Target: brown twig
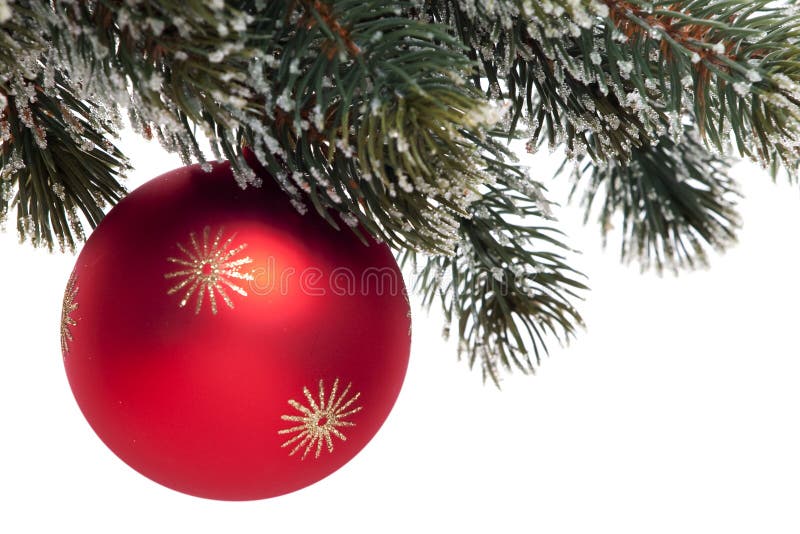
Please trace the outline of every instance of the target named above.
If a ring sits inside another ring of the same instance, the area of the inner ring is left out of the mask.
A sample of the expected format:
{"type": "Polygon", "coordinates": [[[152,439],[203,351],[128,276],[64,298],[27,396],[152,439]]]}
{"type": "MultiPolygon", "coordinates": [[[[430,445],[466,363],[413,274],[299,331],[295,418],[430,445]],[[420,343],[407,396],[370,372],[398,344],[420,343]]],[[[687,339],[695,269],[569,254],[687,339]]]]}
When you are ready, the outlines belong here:
{"type": "MultiPolygon", "coordinates": [[[[341,38],[350,54],[356,56],[361,54],[361,49],[353,40],[350,35],[350,31],[342,25],[334,15],[332,7],[326,2],[322,0],[300,0],[299,3],[303,6],[306,11],[316,11],[330,30],[341,38]]],[[[336,43],[329,43],[325,48],[325,52],[329,59],[332,59],[338,50],[336,43]]],[[[310,29],[316,24],[316,20],[309,12],[301,21],[310,29]]]]}
{"type": "MultiPolygon", "coordinates": [[[[702,24],[689,24],[682,20],[666,15],[655,14],[625,0],[603,0],[609,9],[609,16],[616,28],[631,40],[648,38],[648,30],[631,19],[631,15],[643,21],[651,28],[658,29],[671,39],[661,39],[660,50],[662,55],[667,61],[674,56],[670,46],[670,40],[678,43],[701,60],[693,61],[696,77],[694,90],[700,116],[698,122],[701,135],[704,133],[705,95],[712,78],[712,73],[709,64],[728,73],[731,69],[721,58],[726,58],[731,61],[738,61],[734,50],[737,44],[732,41],[714,40],[712,26],[702,24]],[[714,45],[722,42],[724,48],[722,53],[702,45],[714,45]]],[[[667,6],[667,10],[689,15],[689,13],[681,9],[681,5],[676,3],[667,6]]]]}

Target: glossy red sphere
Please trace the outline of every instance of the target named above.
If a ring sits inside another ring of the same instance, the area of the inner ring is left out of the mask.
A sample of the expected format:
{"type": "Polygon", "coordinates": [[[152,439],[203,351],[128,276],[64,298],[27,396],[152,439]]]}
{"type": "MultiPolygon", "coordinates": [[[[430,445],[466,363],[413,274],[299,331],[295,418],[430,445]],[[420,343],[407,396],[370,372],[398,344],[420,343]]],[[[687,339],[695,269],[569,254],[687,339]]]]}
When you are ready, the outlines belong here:
{"type": "Polygon", "coordinates": [[[389,248],[370,239],[367,247],[347,228],[336,231],[312,209],[301,216],[267,175],[262,188],[239,188],[227,163],[216,163],[209,174],[196,165],[174,170],[139,187],[109,212],[84,246],[66,290],[62,318],[62,346],[66,372],[75,397],[88,422],[105,444],[131,467],[160,484],[191,495],[222,500],[251,500],[281,495],[312,484],[340,468],[366,445],[387,417],[399,393],[407,368],[410,345],[409,307],[401,274],[389,248]]]}

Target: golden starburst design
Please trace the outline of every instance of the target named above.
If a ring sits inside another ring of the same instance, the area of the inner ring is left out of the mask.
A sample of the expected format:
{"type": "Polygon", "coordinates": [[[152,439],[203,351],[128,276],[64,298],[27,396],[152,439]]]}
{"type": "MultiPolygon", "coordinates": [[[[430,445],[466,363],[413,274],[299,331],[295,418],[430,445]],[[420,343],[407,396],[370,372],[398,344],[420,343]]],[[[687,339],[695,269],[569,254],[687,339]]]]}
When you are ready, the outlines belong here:
{"type": "Polygon", "coordinates": [[[70,277],[65,291],[62,303],[61,326],[60,330],[61,336],[61,344],[62,354],[64,357],[68,353],[69,345],[73,339],[71,328],[77,325],[77,319],[71,316],[78,308],[78,304],[76,298],[79,290],[75,273],[73,272],[70,277]]]}
{"type": "Polygon", "coordinates": [[[332,435],[345,442],[346,438],[340,429],[355,426],[355,423],[345,420],[361,410],[361,406],[353,406],[359,397],[360,392],[348,397],[351,387],[350,382],[337,398],[339,381],[338,377],[334,382],[330,395],[326,396],[323,380],[319,380],[319,388],[318,399],[314,398],[308,388],[304,387],[303,392],[308,402],[307,407],[292,399],[287,402],[301,415],[282,415],[281,420],[299,423],[298,425],[277,431],[281,434],[296,434],[281,445],[281,447],[294,446],[289,455],[293,455],[304,448],[302,458],[306,457],[310,451],[315,449],[315,458],[319,458],[324,443],[327,447],[329,453],[333,453],[334,445],[332,435]]]}
{"type": "Polygon", "coordinates": [[[221,298],[230,309],[235,308],[228,291],[232,291],[246,297],[248,293],[239,285],[237,281],[253,280],[252,274],[241,272],[242,267],[253,262],[250,257],[236,258],[247,246],[246,242],[234,247],[235,233],[223,242],[223,228],[218,229],[212,240],[210,226],[204,226],[201,241],[194,232],[190,233],[188,247],[178,242],[177,246],[184,257],[168,257],[167,261],[181,266],[180,270],[165,274],[165,278],[179,281],[167,291],[168,295],[182,293],[179,307],[184,307],[194,298],[194,314],[199,314],[207,295],[213,315],[217,313],[217,297],[221,298]]]}

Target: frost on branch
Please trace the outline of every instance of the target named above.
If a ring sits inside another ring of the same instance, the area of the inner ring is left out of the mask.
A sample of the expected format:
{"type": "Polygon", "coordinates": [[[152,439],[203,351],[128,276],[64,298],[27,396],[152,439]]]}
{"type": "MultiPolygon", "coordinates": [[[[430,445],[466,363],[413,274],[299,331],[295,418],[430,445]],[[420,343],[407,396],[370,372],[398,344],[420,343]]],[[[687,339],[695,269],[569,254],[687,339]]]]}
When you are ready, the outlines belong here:
{"type": "Polygon", "coordinates": [[[586,164],[576,177],[587,204],[604,206],[603,230],[611,230],[611,213],[623,212],[623,256],[657,268],[702,265],[707,247],[724,247],[733,239],[737,221],[733,203],[735,192],[720,154],[734,151],[767,165],[795,172],[800,156],[800,80],[798,14],[780,3],[766,1],[516,0],[433,0],[401,2],[370,0],[225,1],[178,3],[162,0],[0,0],[0,218],[14,217],[21,237],[49,247],[71,247],[83,237],[83,224],[97,225],[105,207],[125,195],[120,181],[128,164],[113,142],[125,116],[139,134],[207,168],[197,137],[209,138],[213,158],[230,160],[241,187],[259,186],[262,178],[245,163],[241,148],[247,145],[301,213],[317,213],[342,231],[368,232],[403,253],[427,258],[428,264],[452,272],[452,283],[421,284],[424,295],[437,294],[458,328],[465,352],[492,379],[503,366],[531,370],[547,332],[563,340],[581,321],[570,302],[581,287],[558,250],[543,251],[548,243],[566,249],[550,231],[552,220],[538,183],[523,175],[504,143],[525,135],[528,149],[564,147],[569,159],[586,164]],[[540,229],[515,224],[519,214],[547,220],[540,229]]]}
{"type": "Polygon", "coordinates": [[[766,166],[782,165],[793,176],[800,156],[800,112],[797,85],[800,81],[796,60],[798,49],[798,14],[796,8],[765,0],[724,2],[724,10],[715,2],[651,2],[628,0],[524,2],[516,15],[509,10],[469,10],[463,1],[426,1],[431,18],[452,24],[480,62],[476,83],[489,83],[489,94],[513,101],[513,114],[508,123],[509,136],[521,128],[533,136],[528,146],[535,151],[544,141],[552,148],[565,144],[571,157],[591,156],[595,161],[626,160],[634,149],[655,144],[664,136],[680,141],[685,118],[697,122],[701,139],[719,153],[734,150],[766,166]]]}

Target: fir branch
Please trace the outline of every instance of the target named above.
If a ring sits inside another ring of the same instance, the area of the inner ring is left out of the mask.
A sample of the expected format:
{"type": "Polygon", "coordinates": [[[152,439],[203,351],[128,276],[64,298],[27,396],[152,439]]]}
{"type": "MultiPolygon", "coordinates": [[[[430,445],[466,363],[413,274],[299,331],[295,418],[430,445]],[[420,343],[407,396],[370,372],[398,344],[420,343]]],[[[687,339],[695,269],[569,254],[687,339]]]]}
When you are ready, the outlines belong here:
{"type": "Polygon", "coordinates": [[[426,4],[430,19],[449,23],[479,61],[473,80],[477,87],[488,81],[487,96],[510,100],[510,115],[505,123],[508,137],[514,136],[519,131],[532,137],[527,150],[534,152],[542,141],[547,140],[551,149],[564,143],[569,154],[579,157],[586,153],[598,160],[613,158],[624,159],[632,147],[638,146],[663,134],[667,117],[663,111],[643,110],[627,96],[634,87],[615,81],[602,65],[602,52],[605,41],[619,38],[612,25],[601,24],[608,12],[607,5],[597,1],[573,2],[506,2],[503,9],[478,5],[472,13],[465,4],[454,0],[429,0],[426,4]]]}
{"type": "Polygon", "coordinates": [[[592,159],[573,191],[583,190],[587,214],[599,203],[605,232],[619,211],[623,221],[623,256],[657,268],[693,265],[705,261],[705,247],[723,247],[733,239],[737,221],[725,162],[704,150],[703,142],[723,151],[732,139],[741,154],[794,171],[800,153],[800,104],[797,15],[764,0],[654,2],[611,0],[500,0],[493,2],[434,0],[389,4],[380,0],[327,0],[202,2],[97,0],[16,0],[0,17],[0,107],[2,114],[2,211],[16,205],[20,232],[41,243],[73,245],[81,232],[73,226],[79,212],[93,225],[102,217],[102,201],[114,202],[123,194],[116,177],[126,162],[106,139],[118,125],[114,116],[124,107],[136,128],[189,161],[202,160],[196,130],[210,138],[215,157],[231,160],[241,186],[260,181],[241,157],[242,146],[247,144],[301,212],[311,206],[332,224],[364,229],[393,245],[404,259],[424,262],[417,285],[428,305],[438,299],[460,336],[462,352],[497,383],[500,367],[532,371],[545,351],[545,335],[568,340],[582,320],[571,303],[586,288],[564,258],[565,245],[550,223],[524,222],[519,217],[541,218],[547,205],[536,186],[513,165],[498,136],[515,137],[521,123],[532,136],[531,149],[547,138],[552,147],[564,142],[571,157],[592,159]],[[508,120],[498,125],[503,109],[486,101],[510,98],[508,120]],[[684,136],[684,123],[693,117],[698,127],[684,136]]]}
{"type": "Polygon", "coordinates": [[[533,373],[547,351],[546,338],[551,336],[566,342],[584,322],[572,303],[586,288],[582,275],[569,267],[563,253],[569,250],[562,242],[560,233],[547,222],[550,217],[541,187],[517,170],[495,160],[490,163],[490,172],[495,173],[497,180],[471,208],[471,217],[462,219],[459,229],[460,240],[454,257],[438,255],[421,257],[407,249],[400,258],[418,267],[415,289],[421,293],[424,305],[429,306],[438,300],[446,318],[445,335],[455,326],[459,339],[459,354],[465,356],[470,366],[480,365],[484,380],[490,379],[499,386],[501,370],[533,373]]]}
{"type": "MultiPolygon", "coordinates": [[[[267,134],[289,149],[276,157],[263,147],[261,162],[275,174],[288,176],[310,195],[313,204],[324,217],[328,208],[335,208],[349,226],[359,223],[394,246],[414,247],[441,252],[452,251],[458,214],[463,215],[476,187],[487,179],[480,172],[480,152],[489,148],[481,139],[486,123],[491,122],[481,98],[464,86],[457,76],[469,64],[442,28],[398,16],[402,4],[388,10],[360,2],[336,3],[337,26],[328,27],[323,13],[317,17],[322,34],[338,35],[335,27],[348,26],[348,37],[358,43],[358,54],[353,58],[344,55],[350,49],[345,42],[334,57],[316,54],[297,64],[298,77],[274,88],[277,93],[291,96],[291,109],[277,109],[278,117],[288,113],[292,120],[282,120],[267,134]],[[329,88],[319,81],[319,77],[334,80],[329,88]],[[309,82],[307,72],[315,74],[314,84],[309,82]]],[[[283,47],[303,51],[319,38],[310,32],[298,32],[283,47]]],[[[259,150],[259,131],[246,131],[246,138],[259,150]]]]}
{"type": "Polygon", "coordinates": [[[781,5],[767,0],[685,1],[603,0],[603,10],[591,2],[576,3],[583,11],[579,16],[563,17],[565,11],[551,3],[519,2],[514,16],[499,16],[486,10],[468,14],[456,0],[432,0],[426,3],[432,18],[450,23],[482,64],[475,81],[485,76],[496,94],[512,99],[514,113],[508,125],[511,135],[522,117],[533,131],[532,149],[545,137],[552,146],[563,142],[579,158],[585,151],[598,161],[611,157],[623,161],[631,149],[651,143],[668,133],[677,138],[682,134],[682,119],[687,115],[695,116],[702,138],[722,152],[733,142],[739,153],[772,168],[780,164],[794,176],[800,151],[800,72],[798,61],[798,15],[791,5],[781,5]],[[594,6],[588,16],[586,6],[594,6]]]}
{"type": "Polygon", "coordinates": [[[585,209],[585,223],[596,212],[605,243],[609,233],[618,233],[621,238],[621,256],[624,261],[638,261],[643,269],[654,268],[660,273],[666,267],[677,273],[679,268],[691,268],[707,265],[706,247],[722,250],[734,243],[740,223],[735,204],[739,195],[737,186],[728,175],[729,161],[707,151],[697,133],[696,128],[691,127],[679,145],[666,136],[657,145],[633,149],[629,163],[623,163],[613,160],[602,163],[587,161],[582,169],[576,164],[571,198],[578,196],[585,209]],[[622,228],[614,230],[619,218],[622,228]]]}
{"type": "Polygon", "coordinates": [[[106,137],[111,133],[110,125],[97,122],[98,111],[77,98],[58,75],[53,89],[45,93],[38,84],[33,84],[34,92],[32,96],[9,95],[0,122],[4,142],[0,149],[0,219],[4,219],[12,209],[16,209],[17,229],[21,240],[28,239],[36,246],[42,245],[52,250],[57,242],[62,251],[66,248],[74,250],[78,242],[84,239],[83,220],[94,228],[104,216],[104,207],[120,200],[126,191],[119,181],[128,165],[122,154],[106,137]]]}
{"type": "MultiPolygon", "coordinates": [[[[179,151],[186,159],[201,158],[194,129],[199,126],[212,142],[212,147],[232,161],[242,186],[259,180],[241,157],[240,147],[246,143],[299,209],[307,202],[336,226],[331,211],[355,231],[360,227],[389,242],[409,258],[424,250],[441,268],[454,271],[453,283],[437,291],[452,320],[458,317],[459,333],[471,362],[483,361],[485,376],[498,380],[496,364],[533,370],[526,337],[538,362],[547,332],[564,340],[581,320],[569,301],[583,288],[558,252],[564,248],[553,229],[516,223],[516,216],[539,215],[544,202],[536,189],[509,161],[510,154],[488,134],[499,114],[464,78],[474,65],[445,27],[408,17],[413,3],[399,3],[390,7],[378,0],[302,1],[261,5],[246,2],[178,4],[168,0],[130,3],[113,0],[95,2],[34,4],[40,28],[48,28],[53,53],[32,49],[29,63],[41,67],[46,59],[58,73],[79,81],[86,100],[113,108],[126,104],[132,123],[146,136],[157,137],[166,148],[179,151]]],[[[74,150],[77,140],[65,137],[59,150],[74,150]]],[[[57,236],[64,228],[53,226],[57,236]]]]}
{"type": "MultiPolygon", "coordinates": [[[[638,55],[630,56],[634,64],[631,74],[633,80],[660,76],[660,91],[673,110],[678,111],[682,98],[688,100],[702,136],[720,150],[726,148],[732,134],[739,153],[767,166],[782,165],[792,176],[796,175],[800,153],[800,62],[796,59],[800,51],[800,17],[793,3],[781,5],[768,0],[727,0],[723,2],[684,1],[680,2],[654,2],[604,0],[609,7],[611,19],[627,38],[626,53],[637,49],[658,50],[657,71],[638,55]],[[685,91],[676,90],[683,83],[685,91]]],[[[614,57],[618,50],[609,50],[609,56],[614,57]]]]}
{"type": "Polygon", "coordinates": [[[87,82],[86,91],[98,101],[129,102],[130,119],[146,134],[152,132],[165,147],[202,160],[193,129],[198,124],[221,155],[231,160],[241,185],[258,181],[242,160],[238,145],[246,142],[300,210],[307,201],[334,226],[343,221],[354,229],[360,224],[392,245],[452,253],[458,217],[464,215],[477,187],[488,179],[479,171],[483,153],[493,151],[483,139],[494,115],[481,96],[464,83],[461,73],[472,67],[459,45],[442,27],[402,16],[413,4],[404,2],[388,7],[383,1],[275,2],[259,7],[249,2],[177,4],[171,1],[146,1],[130,6],[116,0],[67,6],[53,14],[59,60],[87,82]],[[74,39],[70,27],[91,21],[74,39]],[[339,221],[329,215],[329,208],[339,213],[339,221]]]}
{"type": "Polygon", "coordinates": [[[120,181],[127,167],[127,161],[109,139],[119,127],[105,109],[80,97],[80,91],[50,60],[51,45],[47,40],[41,6],[16,1],[0,20],[0,62],[5,68],[0,70],[0,223],[16,213],[16,226],[21,240],[29,239],[36,245],[74,249],[84,235],[84,222],[95,227],[104,215],[103,207],[118,200],[126,193],[120,181]]]}

